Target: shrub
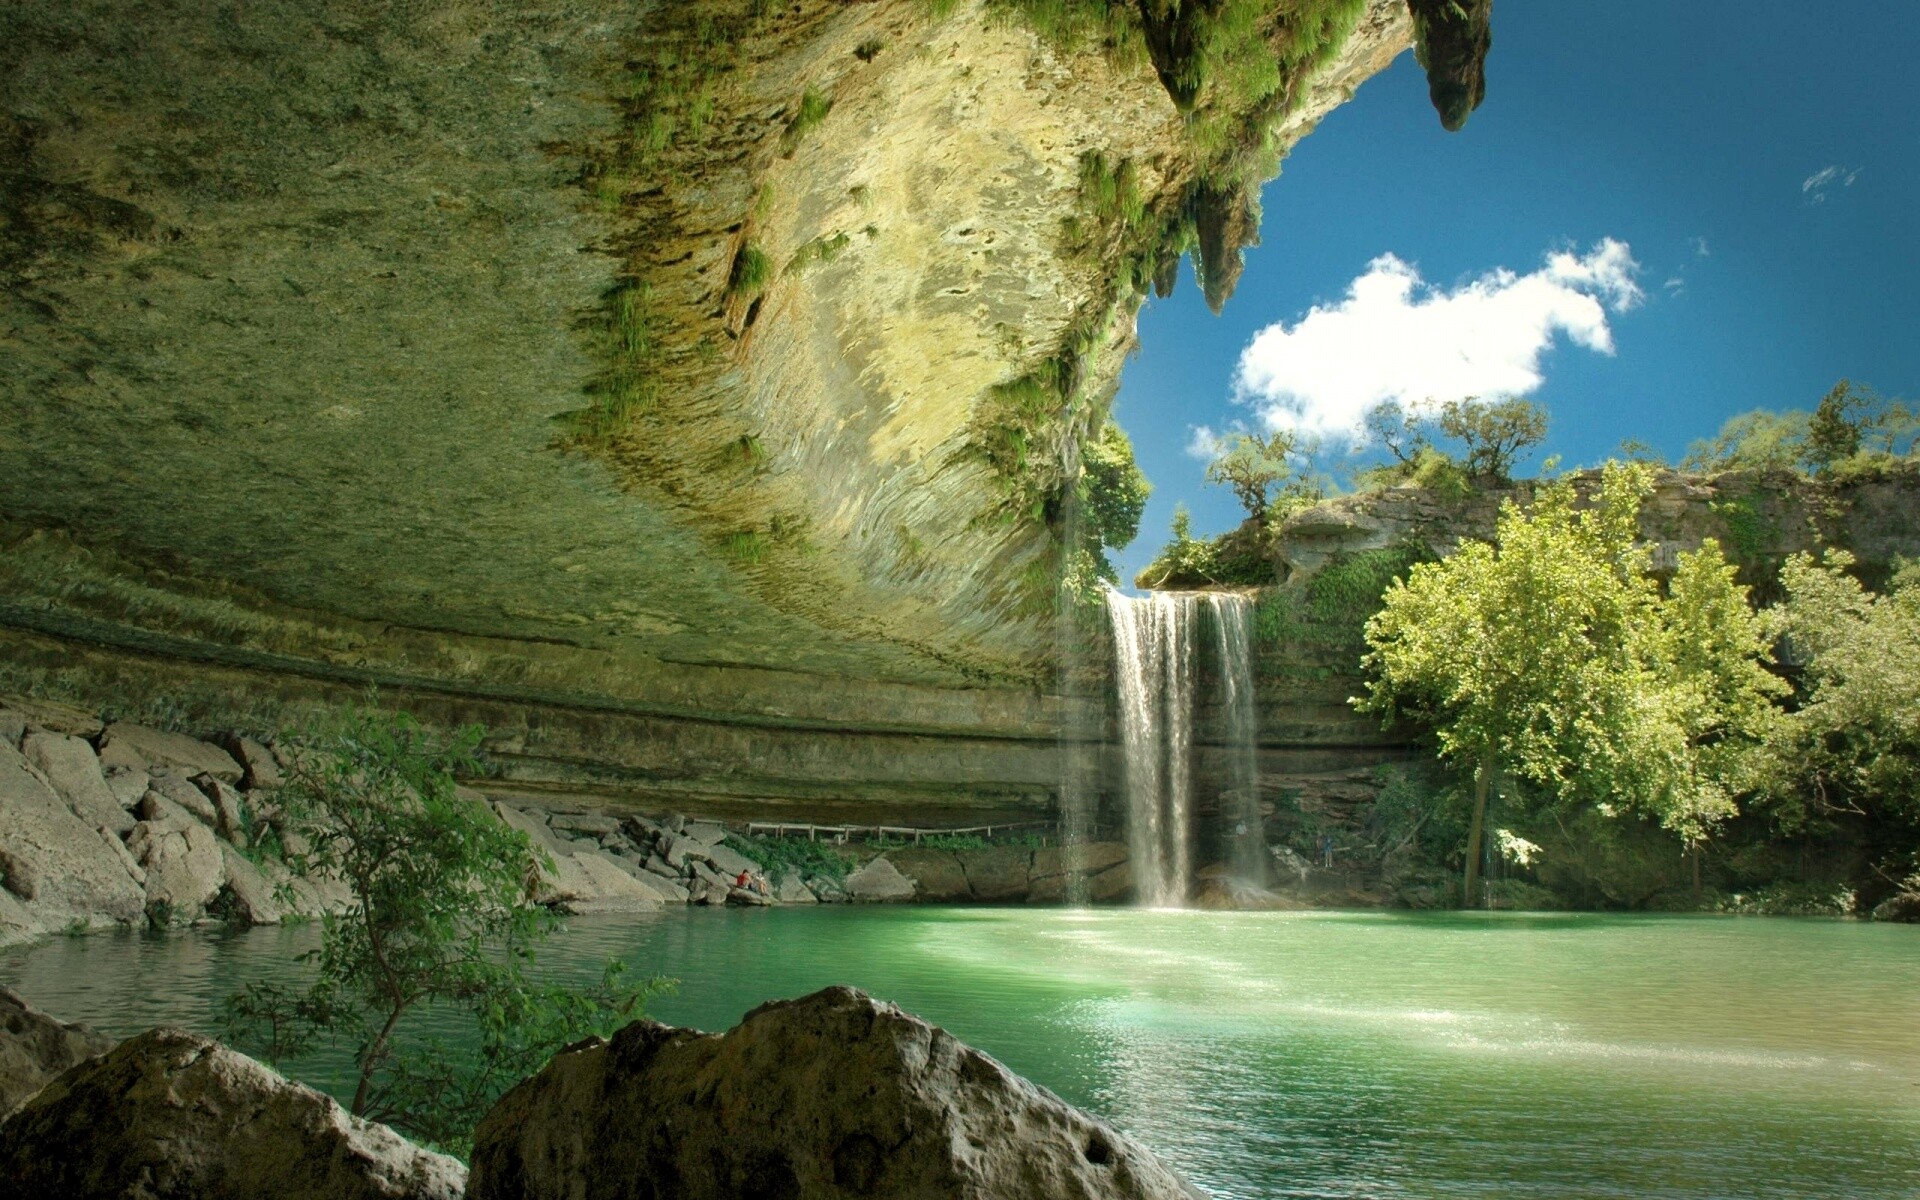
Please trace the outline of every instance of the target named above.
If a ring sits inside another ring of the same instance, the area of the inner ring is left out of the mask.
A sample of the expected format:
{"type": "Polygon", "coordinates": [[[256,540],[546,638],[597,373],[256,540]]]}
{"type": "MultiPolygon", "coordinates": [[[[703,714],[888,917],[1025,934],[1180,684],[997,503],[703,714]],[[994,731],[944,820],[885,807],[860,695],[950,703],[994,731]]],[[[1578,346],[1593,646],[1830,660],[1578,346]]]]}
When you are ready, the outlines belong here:
{"type": "Polygon", "coordinates": [[[352,891],[354,904],[324,917],[320,947],[306,956],[317,976],[303,992],[260,981],[227,998],[230,1035],[275,1059],[303,1054],[322,1037],[352,1046],[356,1078],[350,1110],[445,1148],[463,1150],[478,1119],[506,1088],[540,1067],[555,1050],[590,1033],[606,1033],[635,1016],[661,981],[628,985],[618,960],[608,962],[597,987],[573,989],[538,984],[530,974],[538,947],[556,926],[552,914],[528,901],[527,888],[539,864],[529,840],[456,788],[453,771],[476,768],[477,727],[442,742],[405,715],[356,709],[293,739],[300,747],[277,798],[290,828],[308,848],[287,858],[294,871],[338,879],[352,891]],[[478,1039],[448,1043],[420,1028],[430,1010],[462,1009],[478,1029],[478,1039]]]}

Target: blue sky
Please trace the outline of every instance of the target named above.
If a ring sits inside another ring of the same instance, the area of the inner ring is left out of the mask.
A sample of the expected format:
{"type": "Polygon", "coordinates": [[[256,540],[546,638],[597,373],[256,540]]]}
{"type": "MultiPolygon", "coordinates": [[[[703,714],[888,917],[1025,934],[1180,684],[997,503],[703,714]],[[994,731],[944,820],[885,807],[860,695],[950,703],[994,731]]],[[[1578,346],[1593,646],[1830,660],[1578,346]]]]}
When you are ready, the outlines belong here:
{"type": "Polygon", "coordinates": [[[1142,310],[1139,355],[1127,365],[1115,409],[1155,490],[1137,542],[1114,558],[1128,580],[1165,541],[1175,501],[1189,505],[1197,532],[1220,532],[1241,517],[1229,492],[1203,483],[1203,463],[1187,451],[1195,428],[1262,427],[1264,410],[1296,423],[1336,428],[1352,396],[1538,375],[1531,397],[1550,409],[1549,452],[1572,464],[1599,461],[1631,435],[1675,458],[1734,412],[1809,406],[1840,376],[1872,384],[1886,395],[1920,396],[1920,69],[1920,3],[1564,2],[1498,5],[1486,100],[1460,134],[1442,131],[1413,58],[1405,54],[1299,144],[1265,194],[1262,238],[1223,317],[1209,314],[1189,273],[1174,296],[1142,310]],[[1489,340],[1463,374],[1450,347],[1469,338],[1489,340]],[[1277,325],[1254,356],[1242,378],[1242,356],[1262,330],[1277,325]],[[1355,305],[1349,292],[1363,276],[1368,299],[1355,305]]]}

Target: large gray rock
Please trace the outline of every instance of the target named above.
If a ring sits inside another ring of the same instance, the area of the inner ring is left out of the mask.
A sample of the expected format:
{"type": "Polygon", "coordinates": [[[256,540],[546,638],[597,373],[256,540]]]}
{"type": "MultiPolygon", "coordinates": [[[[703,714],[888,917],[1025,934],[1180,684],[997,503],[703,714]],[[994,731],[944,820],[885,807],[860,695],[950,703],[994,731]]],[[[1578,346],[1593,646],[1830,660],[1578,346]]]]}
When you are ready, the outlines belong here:
{"type": "Polygon", "coordinates": [[[971,893],[977,901],[1011,901],[1025,898],[1029,888],[1029,867],[1033,853],[1028,849],[1016,846],[990,846],[982,848],[958,851],[955,855],[966,875],[971,893]]]}
{"type": "Polygon", "coordinates": [[[105,777],[107,788],[124,809],[132,810],[150,788],[151,778],[143,768],[119,767],[108,771],[105,777]]]}
{"type": "Polygon", "coordinates": [[[142,888],[101,840],[96,827],[81,820],[31,769],[17,750],[0,744],[0,871],[6,889],[18,897],[40,926],[57,929],[73,921],[133,921],[141,915],[144,903],[142,888]]]}
{"type": "Polygon", "coordinates": [[[476,1134],[469,1200],[733,1200],[737,1197],[867,1197],[879,1200],[1193,1200],[1198,1194],[1137,1143],[927,1023],[852,989],[840,987],[758,1008],[723,1037],[644,1021],[556,1056],[542,1072],[508,1092],[482,1122],[476,1134]]]}
{"type": "Polygon", "coordinates": [[[710,822],[689,822],[684,825],[683,835],[702,845],[710,847],[717,846],[728,834],[727,828],[719,824],[710,822]]]}
{"type": "Polygon", "coordinates": [[[188,776],[205,772],[227,783],[240,783],[244,773],[240,765],[225,751],[214,745],[186,736],[122,722],[107,726],[101,740],[101,755],[111,765],[138,765],[139,761],[151,766],[171,767],[188,776]]]}
{"type": "Polygon", "coordinates": [[[603,814],[555,813],[549,819],[549,825],[554,829],[567,831],[576,835],[587,835],[598,836],[621,831],[620,819],[603,814]]]}
{"type": "Polygon", "coordinates": [[[270,751],[260,743],[239,735],[230,735],[223,740],[223,747],[242,768],[241,786],[248,790],[278,788],[282,782],[280,767],[270,751]]]}
{"type": "Polygon", "coordinates": [[[209,775],[201,775],[194,780],[195,785],[213,806],[215,813],[214,827],[221,837],[242,848],[247,846],[246,825],[244,814],[245,799],[238,789],[209,775]]]}
{"type": "Polygon", "coordinates": [[[130,830],[134,823],[133,817],[110,789],[93,748],[80,738],[39,730],[26,734],[21,746],[23,757],[42,774],[78,817],[90,826],[106,826],[120,833],[130,830]]]}
{"type": "Polygon", "coordinates": [[[705,852],[717,872],[729,878],[736,878],[742,870],[752,874],[758,874],[762,871],[758,863],[721,844],[714,844],[707,847],[705,852]]]}
{"type": "Polygon", "coordinates": [[[52,1079],[81,1062],[104,1053],[114,1047],[115,1040],[84,1025],[64,1023],[32,1007],[20,995],[0,985],[0,1120],[44,1087],[52,1079]]]}
{"type": "Polygon", "coordinates": [[[590,891],[569,901],[567,905],[569,911],[581,913],[634,912],[656,911],[661,908],[664,898],[659,892],[641,881],[602,851],[592,850],[574,854],[569,858],[575,869],[585,876],[590,886],[590,891]]]}
{"type": "Polygon", "coordinates": [[[774,885],[774,898],[781,904],[813,904],[818,902],[818,898],[796,874],[788,873],[780,878],[779,882],[774,885]]]}
{"type": "Polygon", "coordinates": [[[712,863],[711,855],[706,845],[687,836],[679,834],[670,834],[662,839],[661,854],[670,867],[685,869],[691,863],[712,863]]]}
{"type": "Polygon", "coordinates": [[[222,860],[223,880],[222,886],[230,900],[230,916],[249,925],[272,925],[280,923],[286,913],[275,882],[271,880],[253,863],[232,846],[223,844],[219,848],[222,860]]]}
{"type": "Polygon", "coordinates": [[[144,905],[149,920],[159,924],[187,924],[205,915],[206,905],[217,895],[226,877],[220,842],[210,829],[196,823],[182,825],[174,822],[141,821],[127,840],[127,848],[147,871],[144,905]]]}
{"type": "Polygon", "coordinates": [[[927,903],[965,902],[974,898],[965,871],[952,851],[911,846],[900,850],[889,851],[887,857],[903,875],[913,880],[916,886],[915,899],[927,903]]]}
{"type": "Polygon", "coordinates": [[[174,804],[190,813],[195,819],[211,828],[217,828],[219,821],[218,809],[213,799],[206,792],[182,775],[165,769],[153,773],[149,790],[161,794],[174,804]]]}
{"type": "Polygon", "coordinates": [[[863,902],[899,902],[913,899],[916,890],[914,881],[904,876],[884,855],[847,874],[843,888],[853,899],[863,902]]]}
{"type": "Polygon", "coordinates": [[[387,1127],[354,1118],[328,1097],[284,1078],[256,1061],[198,1035],[156,1028],[58,1077],[9,1119],[0,1153],[0,1178],[15,1196],[99,1200],[459,1200],[466,1173],[457,1160],[416,1147],[387,1127]]]}
{"type": "Polygon", "coordinates": [[[0,707],[0,743],[18,749],[25,734],[27,723],[24,714],[9,708],[0,707]]]}

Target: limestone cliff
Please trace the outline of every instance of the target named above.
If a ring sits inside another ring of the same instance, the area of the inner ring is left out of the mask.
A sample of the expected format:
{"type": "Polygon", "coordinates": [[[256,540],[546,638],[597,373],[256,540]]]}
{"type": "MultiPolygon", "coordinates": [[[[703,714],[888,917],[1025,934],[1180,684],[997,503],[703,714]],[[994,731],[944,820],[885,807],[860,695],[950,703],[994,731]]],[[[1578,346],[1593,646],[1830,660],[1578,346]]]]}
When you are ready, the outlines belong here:
{"type": "Polygon", "coordinates": [[[32,1],[0,13],[0,399],[10,416],[0,435],[0,619],[13,685],[193,698],[199,710],[336,697],[376,682],[449,718],[485,717],[530,781],[589,774],[609,788],[666,786],[745,799],[845,795],[1030,805],[1044,800],[1057,704],[1032,691],[1046,676],[1049,598],[1081,439],[1103,422],[1141,297],[1194,250],[1211,299],[1223,299],[1257,223],[1256,187],[1321,115],[1411,43],[1405,0],[1170,6],[919,0],[806,0],[370,5],[338,0],[272,0],[246,5],[32,1]]]}

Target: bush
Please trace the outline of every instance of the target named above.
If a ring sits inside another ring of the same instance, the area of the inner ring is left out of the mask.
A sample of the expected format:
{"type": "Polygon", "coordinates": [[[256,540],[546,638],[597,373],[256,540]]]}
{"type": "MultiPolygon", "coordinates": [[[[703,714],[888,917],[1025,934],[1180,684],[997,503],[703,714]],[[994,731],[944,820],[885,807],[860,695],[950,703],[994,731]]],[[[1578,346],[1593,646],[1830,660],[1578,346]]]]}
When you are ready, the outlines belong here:
{"type": "Polygon", "coordinates": [[[351,1045],[357,1079],[349,1109],[451,1151],[463,1151],[479,1118],[507,1088],[539,1068],[556,1049],[592,1033],[606,1033],[634,1018],[663,980],[626,984],[623,963],[609,960],[596,987],[572,989],[541,984],[531,974],[538,947],[556,926],[552,914],[528,901],[527,890],[540,864],[526,836],[505,826],[483,802],[460,794],[453,772],[474,770],[481,732],[475,727],[442,742],[405,715],[355,710],[296,739],[299,749],[278,798],[287,827],[308,849],[286,857],[292,869],[344,881],[355,903],[324,917],[320,947],[306,956],[317,976],[304,992],[260,981],[227,998],[229,1034],[273,1060],[304,1054],[322,1038],[351,1045]],[[420,1028],[431,1010],[463,1010],[477,1028],[478,1038],[448,1043],[420,1028]]]}
{"type": "Polygon", "coordinates": [[[832,844],[797,838],[728,835],[723,844],[757,864],[772,882],[778,884],[789,875],[825,877],[837,883],[843,882],[851,863],[850,857],[832,844]]]}

